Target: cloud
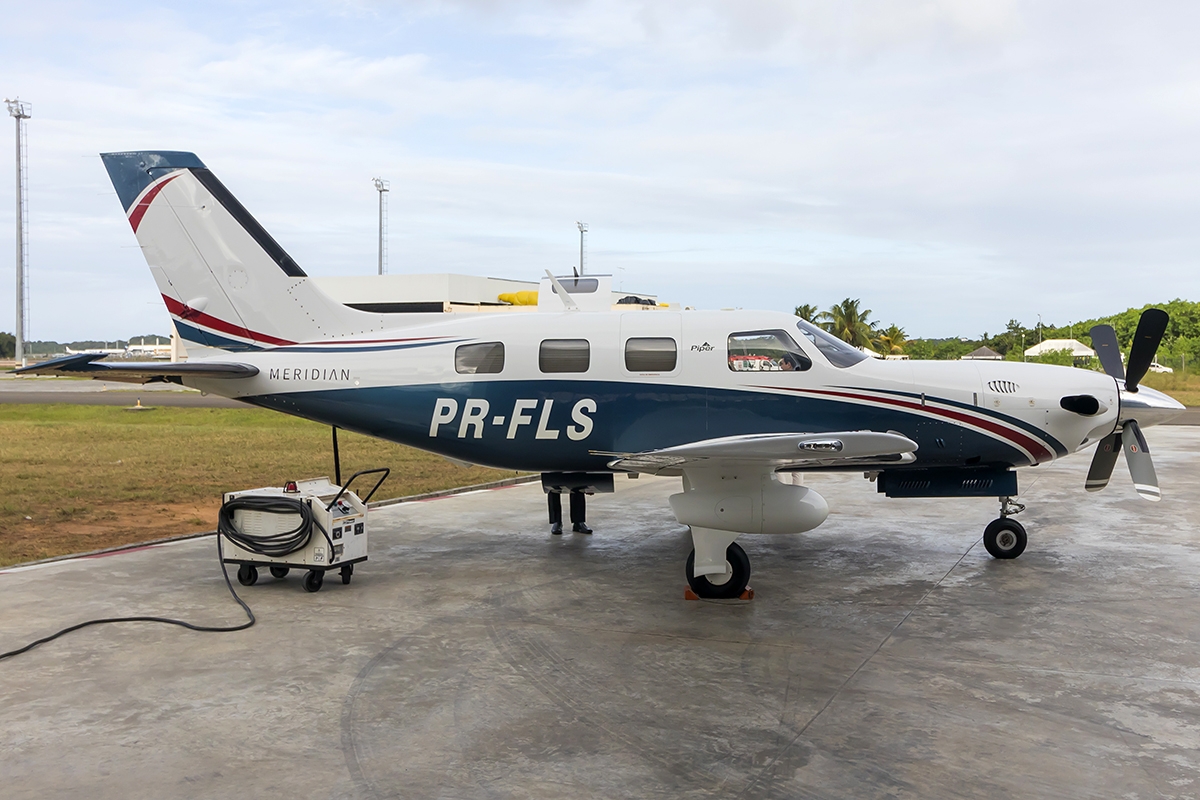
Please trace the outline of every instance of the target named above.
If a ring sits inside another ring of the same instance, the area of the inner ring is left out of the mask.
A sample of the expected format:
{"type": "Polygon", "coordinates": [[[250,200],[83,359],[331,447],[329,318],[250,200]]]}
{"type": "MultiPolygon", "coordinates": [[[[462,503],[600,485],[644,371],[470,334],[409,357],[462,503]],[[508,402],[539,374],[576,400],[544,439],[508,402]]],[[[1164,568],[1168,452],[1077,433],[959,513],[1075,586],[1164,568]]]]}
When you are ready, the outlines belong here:
{"type": "MultiPolygon", "coordinates": [[[[1129,11],[1125,5],[937,2],[496,3],[466,1],[417,4],[349,3],[214,5],[203,8],[50,6],[14,19],[27,36],[5,44],[14,90],[36,103],[30,127],[31,265],[35,311],[32,330],[37,337],[121,336],[167,326],[166,318],[95,153],[114,148],[194,149],[306,269],[315,274],[368,273],[374,265],[374,175],[391,179],[391,257],[394,270],[534,276],[577,259],[576,218],[591,222],[591,264],[619,273],[626,284],[701,306],[790,307],[854,296],[913,334],[948,335],[997,329],[1010,317],[1080,318],[1174,296],[1200,295],[1196,234],[1200,73],[1188,35],[1198,13],[1182,2],[1129,11]]],[[[0,205],[0,226],[12,230],[11,206],[0,205]]]]}

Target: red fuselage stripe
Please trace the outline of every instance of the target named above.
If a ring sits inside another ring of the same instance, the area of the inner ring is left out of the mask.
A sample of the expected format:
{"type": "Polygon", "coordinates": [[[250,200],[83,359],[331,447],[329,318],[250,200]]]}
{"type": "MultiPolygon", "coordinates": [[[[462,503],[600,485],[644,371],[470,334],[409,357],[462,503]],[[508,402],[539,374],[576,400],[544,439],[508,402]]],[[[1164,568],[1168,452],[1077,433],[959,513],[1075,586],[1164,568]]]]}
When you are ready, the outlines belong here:
{"type": "Polygon", "coordinates": [[[199,324],[217,331],[258,342],[280,346],[293,345],[295,342],[252,331],[246,328],[232,324],[194,309],[163,294],[162,296],[170,313],[186,321],[199,324]]]}
{"type": "Polygon", "coordinates": [[[133,231],[136,233],[143,217],[152,202],[160,191],[171,181],[178,177],[179,172],[171,175],[150,189],[134,207],[130,213],[129,218],[133,231]]]}
{"type": "Polygon", "coordinates": [[[836,391],[801,389],[787,389],[791,391],[832,396],[858,400],[865,400],[903,408],[931,413],[985,429],[1019,446],[1032,454],[1038,463],[1054,459],[1054,454],[1042,443],[1030,437],[1012,430],[990,419],[950,409],[946,409],[892,398],[884,398],[836,391]]]}

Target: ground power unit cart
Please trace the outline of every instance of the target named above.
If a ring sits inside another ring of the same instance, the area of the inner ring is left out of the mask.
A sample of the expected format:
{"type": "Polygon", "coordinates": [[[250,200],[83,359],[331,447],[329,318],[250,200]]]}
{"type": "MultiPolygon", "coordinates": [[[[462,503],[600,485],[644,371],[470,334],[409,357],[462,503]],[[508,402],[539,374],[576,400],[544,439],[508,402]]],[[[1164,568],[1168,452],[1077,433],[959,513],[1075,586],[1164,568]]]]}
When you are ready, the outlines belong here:
{"type": "Polygon", "coordinates": [[[284,579],[292,568],[308,570],[302,584],[307,592],[320,591],[326,571],[339,570],[343,584],[349,584],[356,564],[366,560],[368,540],[367,503],[391,472],[387,467],[357,472],[341,487],[325,477],[300,481],[289,481],[282,487],[270,487],[225,493],[219,515],[218,530],[224,564],[238,564],[237,579],[243,586],[257,583],[259,567],[266,567],[276,579],[284,579]],[[369,493],[362,499],[349,489],[359,476],[381,475],[369,493]]]}

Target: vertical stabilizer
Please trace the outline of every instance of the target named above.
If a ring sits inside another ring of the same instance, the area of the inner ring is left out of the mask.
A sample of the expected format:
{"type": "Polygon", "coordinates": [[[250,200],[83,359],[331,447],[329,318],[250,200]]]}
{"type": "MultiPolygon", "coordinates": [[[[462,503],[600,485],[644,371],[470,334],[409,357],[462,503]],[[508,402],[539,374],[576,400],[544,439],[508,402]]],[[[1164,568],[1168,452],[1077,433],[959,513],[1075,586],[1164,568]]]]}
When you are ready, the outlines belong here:
{"type": "Polygon", "coordinates": [[[180,336],[190,343],[227,350],[248,350],[353,337],[385,328],[383,317],[343,306],[325,295],[285,251],[193,153],[158,151],[101,154],[103,161],[180,336]]]}

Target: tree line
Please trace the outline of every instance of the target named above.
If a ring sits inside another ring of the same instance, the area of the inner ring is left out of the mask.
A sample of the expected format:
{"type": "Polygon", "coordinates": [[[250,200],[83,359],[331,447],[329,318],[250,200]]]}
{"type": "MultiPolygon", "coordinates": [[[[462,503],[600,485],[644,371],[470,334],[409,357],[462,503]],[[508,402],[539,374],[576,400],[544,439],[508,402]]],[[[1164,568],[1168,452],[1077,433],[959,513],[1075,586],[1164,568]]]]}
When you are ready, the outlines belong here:
{"type": "MultiPolygon", "coordinates": [[[[1043,323],[1028,326],[1015,319],[1009,321],[1002,332],[967,338],[956,337],[943,339],[907,338],[904,329],[892,324],[885,328],[870,319],[871,310],[862,308],[860,299],[848,298],[824,311],[810,304],[795,307],[795,315],[822,327],[845,342],[883,354],[905,354],[914,359],[954,360],[985,345],[1009,360],[1023,361],[1025,350],[1047,339],[1076,339],[1091,348],[1090,329],[1097,324],[1108,324],[1113,327],[1123,351],[1128,352],[1141,314],[1148,307],[1162,308],[1170,315],[1170,321],[1158,354],[1159,363],[1177,368],[1200,363],[1200,303],[1178,299],[1169,302],[1128,309],[1119,313],[1065,324],[1043,323]]],[[[1038,361],[1071,364],[1071,358],[1052,352],[1038,361]]]]}
{"type": "MultiPolygon", "coordinates": [[[[68,348],[78,351],[101,348],[106,349],[123,349],[132,343],[144,342],[148,344],[156,342],[167,343],[171,337],[160,334],[149,334],[142,336],[135,336],[128,339],[104,341],[94,340],[83,340],[64,343],[52,340],[25,341],[25,355],[47,356],[62,353],[68,348]]],[[[15,355],[15,337],[12,333],[0,332],[0,359],[12,359],[15,355]]]]}

